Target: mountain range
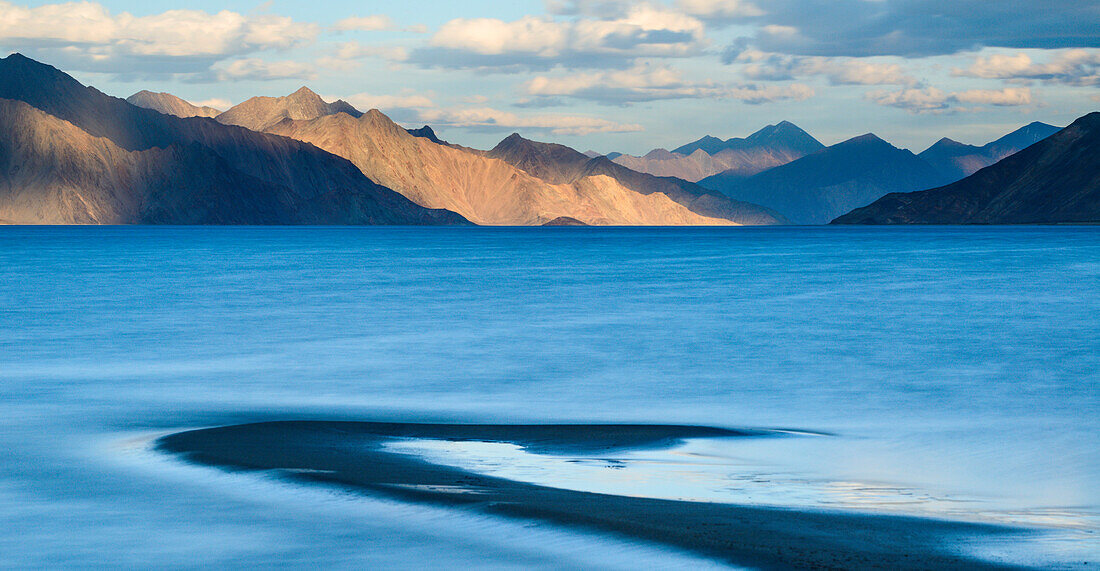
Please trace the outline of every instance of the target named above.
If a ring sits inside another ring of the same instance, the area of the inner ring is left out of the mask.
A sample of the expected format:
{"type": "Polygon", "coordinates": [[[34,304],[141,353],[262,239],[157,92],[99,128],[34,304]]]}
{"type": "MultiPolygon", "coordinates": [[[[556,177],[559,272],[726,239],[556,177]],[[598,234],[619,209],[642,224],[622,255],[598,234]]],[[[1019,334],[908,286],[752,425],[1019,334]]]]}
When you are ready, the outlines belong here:
{"type": "Polygon", "coordinates": [[[326,115],[344,113],[356,118],[363,114],[345,101],[340,100],[330,103],[325,101],[317,94],[303,86],[297,91],[284,97],[253,97],[231,108],[215,118],[220,123],[240,126],[256,131],[263,131],[286,119],[295,120],[307,120],[326,115]]]}
{"type": "MultiPolygon", "coordinates": [[[[896,148],[871,133],[820,150],[751,176],[731,170],[699,180],[700,185],[723,193],[735,199],[756,203],[774,210],[795,224],[824,224],[856,208],[865,206],[890,193],[918,191],[937,187],[957,181],[982,168],[1014,154],[1057,132],[1058,128],[1041,123],[1032,123],[981,147],[967,145],[944,139],[918,155],[896,148]]],[[[695,152],[719,149],[714,138],[699,140],[699,144],[686,148],[695,152]]]]}
{"type": "Polygon", "coordinates": [[[155,110],[165,114],[174,115],[180,117],[202,117],[213,118],[221,114],[221,110],[206,106],[197,106],[169,93],[158,93],[142,90],[128,97],[126,101],[136,106],[155,110]]]}
{"type": "Polygon", "coordinates": [[[1063,130],[964,179],[943,187],[921,192],[890,194],[872,204],[835,219],[836,224],[1019,224],[1100,222],[1100,113],[1092,113],[1079,119],[1063,130]]]}
{"type": "MultiPolygon", "coordinates": [[[[623,168],[593,169],[567,181],[547,180],[490,153],[445,144],[428,128],[409,133],[375,110],[364,115],[343,101],[329,103],[305,87],[286,97],[255,97],[211,118],[177,116],[195,113],[175,97],[139,94],[134,100],[160,109],[147,109],[85,87],[60,71],[17,54],[0,61],[0,99],[10,100],[0,124],[8,128],[0,157],[8,158],[6,171],[0,171],[0,220],[13,223],[377,224],[467,223],[453,208],[484,224],[540,224],[566,218],[586,224],[663,225],[775,224],[783,221],[760,206],[740,203],[680,180],[652,178],[623,168]]],[[[583,156],[570,149],[561,166],[583,156]]],[[[556,169],[551,159],[544,166],[556,169]]]]}
{"type": "Polygon", "coordinates": [[[1036,122],[979,148],[944,139],[917,156],[869,134],[827,147],[790,122],[771,125],[743,139],[703,138],[672,151],[654,150],[644,157],[586,152],[513,134],[486,152],[442,141],[430,126],[405,130],[376,109],[363,113],[344,101],[328,102],[306,87],[284,97],[254,97],[224,112],[191,104],[171,94],[140,91],[124,101],[104,94],[51,67],[16,54],[0,60],[0,223],[335,224],[663,225],[822,224],[889,195],[890,199],[859,211],[858,221],[915,222],[955,220],[972,223],[1094,220],[1092,124],[1087,116],[1064,131],[1036,122]],[[686,180],[718,168],[725,169],[694,182],[686,180]],[[902,194],[935,187],[934,194],[902,194]]]}
{"type": "Polygon", "coordinates": [[[564,146],[537,143],[513,134],[488,153],[442,143],[431,131],[403,129],[379,111],[372,110],[358,117],[343,113],[331,113],[304,120],[283,120],[266,131],[306,142],[352,161],[366,176],[400,192],[420,205],[451,210],[480,225],[542,225],[563,217],[594,225],[689,225],[774,224],[781,221],[759,206],[739,203],[719,195],[707,195],[706,191],[683,181],[668,182],[624,169],[614,172],[591,172],[585,167],[592,159],[564,146]]]}
{"type": "Polygon", "coordinates": [[[896,148],[872,134],[865,134],[747,178],[727,171],[700,181],[700,185],[719,191],[736,199],[757,203],[777,211],[795,224],[824,224],[854,208],[866,205],[891,192],[908,191],[935,187],[948,181],[944,176],[910,151],[896,148]]]}
{"type": "Polygon", "coordinates": [[[959,180],[1022,150],[1058,132],[1060,128],[1039,122],[1034,122],[981,147],[964,144],[945,137],[918,155],[944,175],[951,181],[959,180]]]}
{"type": "Polygon", "coordinates": [[[0,62],[0,134],[0,220],[10,223],[96,224],[174,223],[179,224],[465,224],[463,217],[448,211],[427,209],[366,178],[352,163],[299,141],[222,124],[209,118],[182,118],[143,108],[84,86],[63,72],[15,53],[0,62]]]}
{"type": "Polygon", "coordinates": [[[670,176],[697,182],[709,176],[723,172],[735,173],[741,176],[749,176],[792,161],[822,149],[823,145],[803,130],[792,123],[784,121],[776,125],[770,125],[745,138],[732,138],[724,141],[710,135],[671,151],[657,148],[641,157],[621,154],[608,155],[614,162],[640,172],[661,176],[670,176]]]}

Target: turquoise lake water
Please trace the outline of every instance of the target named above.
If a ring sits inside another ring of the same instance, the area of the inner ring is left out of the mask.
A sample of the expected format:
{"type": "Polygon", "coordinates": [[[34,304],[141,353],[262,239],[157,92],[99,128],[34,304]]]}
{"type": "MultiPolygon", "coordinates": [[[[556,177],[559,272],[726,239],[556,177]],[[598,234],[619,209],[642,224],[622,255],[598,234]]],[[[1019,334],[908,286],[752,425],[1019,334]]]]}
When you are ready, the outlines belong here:
{"type": "Polygon", "coordinates": [[[148,451],[149,438],[179,429],[278,418],[504,422],[642,422],[787,429],[806,434],[771,442],[693,442],[685,450],[623,457],[630,479],[566,458],[532,457],[494,445],[442,450],[433,443],[407,443],[411,453],[495,474],[602,491],[820,509],[862,510],[1039,526],[1050,534],[993,556],[1041,566],[1097,564],[1100,520],[1100,227],[860,228],[306,228],[0,227],[0,525],[13,532],[0,535],[0,567],[317,565],[323,567],[456,565],[542,567],[694,567],[705,563],[686,553],[565,530],[293,486],[257,475],[234,475],[186,465],[148,451]]]}

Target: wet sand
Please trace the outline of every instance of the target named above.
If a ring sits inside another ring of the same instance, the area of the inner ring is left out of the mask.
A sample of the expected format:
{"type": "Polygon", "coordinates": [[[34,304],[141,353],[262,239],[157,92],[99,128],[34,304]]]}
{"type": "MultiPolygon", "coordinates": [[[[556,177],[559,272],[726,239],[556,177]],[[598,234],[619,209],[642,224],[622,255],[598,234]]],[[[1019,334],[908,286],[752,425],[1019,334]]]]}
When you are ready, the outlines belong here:
{"type": "Polygon", "coordinates": [[[1005,569],[1014,567],[968,558],[959,547],[961,542],[975,539],[1010,542],[1034,533],[1030,530],[993,525],[898,516],[815,511],[630,497],[565,490],[475,474],[455,468],[431,464],[416,457],[387,451],[382,444],[402,437],[514,443],[534,453],[593,454],[628,449],[670,447],[687,438],[758,438],[783,436],[779,433],[684,426],[642,425],[483,425],[305,421],[248,424],[188,431],[159,438],[156,448],[196,463],[229,470],[266,471],[297,482],[328,484],[402,500],[450,506],[494,515],[542,521],[669,545],[729,563],[767,569],[805,568],[868,569],[1005,569]]]}

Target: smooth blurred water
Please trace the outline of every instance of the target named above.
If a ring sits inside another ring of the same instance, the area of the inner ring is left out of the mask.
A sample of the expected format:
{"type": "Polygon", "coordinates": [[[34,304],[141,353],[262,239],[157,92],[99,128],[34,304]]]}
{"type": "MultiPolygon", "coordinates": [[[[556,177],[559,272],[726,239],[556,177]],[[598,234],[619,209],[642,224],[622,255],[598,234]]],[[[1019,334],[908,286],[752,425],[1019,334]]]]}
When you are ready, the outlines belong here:
{"type": "Polygon", "coordinates": [[[142,438],[176,429],[269,418],[359,418],[376,420],[529,422],[552,421],[674,422],[734,427],[778,427],[834,434],[726,450],[764,473],[780,475],[766,503],[801,505],[801,491],[783,482],[867,483],[978,502],[974,512],[989,510],[1064,527],[1078,534],[1072,557],[1095,553],[1100,477],[1100,227],[608,229],[604,228],[0,228],[0,526],[0,567],[131,565],[417,566],[431,564],[525,566],[635,565],[662,557],[666,566],[700,564],[689,555],[562,531],[314,490],[298,490],[255,476],[228,475],[182,465],[145,452],[142,438]]]}

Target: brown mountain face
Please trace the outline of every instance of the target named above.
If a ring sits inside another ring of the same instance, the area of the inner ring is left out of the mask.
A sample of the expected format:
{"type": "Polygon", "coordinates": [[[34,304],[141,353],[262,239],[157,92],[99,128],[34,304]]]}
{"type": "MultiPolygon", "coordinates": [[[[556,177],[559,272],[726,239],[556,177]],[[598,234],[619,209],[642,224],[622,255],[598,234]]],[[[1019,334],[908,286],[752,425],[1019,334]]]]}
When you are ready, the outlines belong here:
{"type": "Polygon", "coordinates": [[[341,100],[330,103],[326,102],[318,95],[305,87],[290,95],[281,97],[253,97],[217,116],[216,120],[224,124],[241,126],[256,131],[264,131],[285,119],[300,120],[309,120],[342,112],[357,117],[362,114],[349,104],[341,100]]]}
{"type": "Polygon", "coordinates": [[[780,149],[727,149],[711,156],[701,149],[697,149],[690,155],[685,156],[660,149],[654,150],[642,157],[627,155],[621,155],[612,160],[617,163],[633,170],[658,176],[670,176],[693,182],[697,182],[707,177],[727,171],[733,172],[743,176],[749,176],[796,160],[804,155],[780,149]]]}
{"type": "Polygon", "coordinates": [[[68,122],[49,115],[23,102],[0,99],[0,219],[28,224],[119,224],[168,222],[182,224],[271,224],[280,222],[288,190],[242,174],[228,166],[224,160],[198,145],[177,145],[132,152],[124,150],[107,139],[92,136],[68,122]],[[235,192],[219,192],[219,188],[232,188],[235,192]]]}
{"type": "Polygon", "coordinates": [[[697,182],[707,176],[726,170],[730,165],[718,163],[715,158],[700,149],[687,156],[672,153],[664,149],[656,149],[643,156],[619,155],[613,161],[633,170],[658,176],[670,176],[693,182],[697,182]]]}
{"type": "Polygon", "coordinates": [[[868,206],[853,211],[836,219],[833,224],[1019,224],[1100,222],[1100,113],[1092,113],[1081,118],[1063,130],[962,180],[943,187],[919,192],[890,194],[868,206]]]}
{"type": "Polygon", "coordinates": [[[202,117],[213,118],[223,112],[211,107],[202,107],[196,106],[178,97],[168,93],[156,93],[143,90],[128,97],[126,101],[136,106],[155,110],[165,114],[181,117],[202,117]]]}
{"type": "Polygon", "coordinates": [[[662,194],[696,214],[710,218],[719,218],[743,225],[765,225],[786,223],[782,216],[758,205],[739,201],[678,178],[655,176],[635,171],[614,162],[605,156],[591,158],[571,148],[556,144],[535,142],[513,134],[485,154],[490,157],[499,158],[534,176],[556,183],[572,183],[587,177],[604,176],[635,192],[646,195],[657,193],[662,194]]]}
{"type": "MultiPolygon", "coordinates": [[[[706,216],[693,212],[661,193],[642,194],[623,185],[610,176],[577,176],[565,183],[546,180],[515,167],[504,160],[474,150],[439,144],[427,138],[410,134],[376,109],[357,118],[344,114],[328,115],[308,121],[285,120],[270,128],[269,132],[309,143],[350,160],[368,177],[401,192],[419,204],[433,208],[444,208],[458,212],[475,223],[493,225],[539,225],[566,217],[587,224],[618,225],[711,225],[736,224],[734,220],[706,216]]],[[[560,176],[546,172],[545,176],[560,180],[560,176]]]]}
{"type": "Polygon", "coordinates": [[[411,224],[465,223],[455,213],[423,209],[399,194],[370,181],[350,162],[300,142],[226,125],[204,118],[181,118],[141,108],[83,85],[56,69],[16,54],[0,60],[0,98],[9,100],[2,109],[6,135],[0,153],[1,218],[12,223],[66,222],[83,223],[411,224]],[[38,110],[32,114],[19,101],[38,110]]]}

